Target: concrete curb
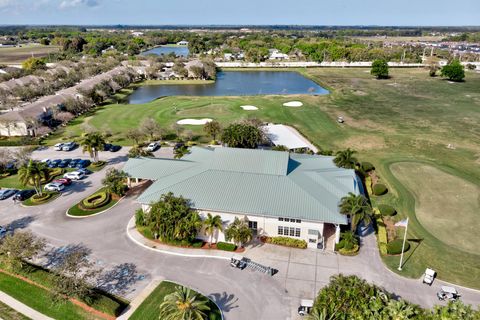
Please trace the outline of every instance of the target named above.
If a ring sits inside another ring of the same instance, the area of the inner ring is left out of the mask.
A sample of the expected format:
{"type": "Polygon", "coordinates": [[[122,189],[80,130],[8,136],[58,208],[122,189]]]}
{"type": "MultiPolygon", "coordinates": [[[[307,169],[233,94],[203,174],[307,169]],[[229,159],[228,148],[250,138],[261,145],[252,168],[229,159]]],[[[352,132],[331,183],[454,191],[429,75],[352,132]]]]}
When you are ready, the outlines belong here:
{"type": "MultiPolygon", "coordinates": [[[[151,247],[143,243],[138,240],[131,234],[130,230],[136,230],[134,222],[134,217],[132,217],[127,225],[126,230],[127,235],[130,239],[132,241],[138,245],[143,247],[149,250],[161,253],[173,255],[177,256],[197,258],[209,258],[225,260],[229,261],[234,254],[232,253],[230,257],[217,256],[200,254],[189,254],[170,251],[151,247]]],[[[200,250],[198,249],[189,249],[192,250],[200,250]]],[[[186,250],[190,250],[188,249],[183,249],[186,250]]]]}
{"type": "Polygon", "coordinates": [[[66,214],[67,217],[75,219],[83,219],[93,217],[104,213],[108,211],[118,205],[118,203],[126,197],[124,196],[118,200],[114,205],[107,209],[91,215],[83,216],[77,216],[71,215],[68,213],[70,209],[71,208],[67,209],[66,214]]]}

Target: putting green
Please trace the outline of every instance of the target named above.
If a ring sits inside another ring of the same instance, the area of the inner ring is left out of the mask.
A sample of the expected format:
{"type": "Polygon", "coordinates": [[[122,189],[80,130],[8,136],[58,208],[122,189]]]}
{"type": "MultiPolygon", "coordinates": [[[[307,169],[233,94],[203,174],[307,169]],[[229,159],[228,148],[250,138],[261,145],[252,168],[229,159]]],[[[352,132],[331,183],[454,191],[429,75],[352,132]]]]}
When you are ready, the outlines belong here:
{"type": "Polygon", "coordinates": [[[391,165],[390,169],[399,181],[415,196],[415,213],[420,223],[434,236],[441,241],[458,249],[471,253],[478,254],[478,245],[480,241],[480,234],[478,230],[478,223],[480,216],[480,187],[455,176],[446,173],[432,166],[415,162],[399,162],[391,165]]]}

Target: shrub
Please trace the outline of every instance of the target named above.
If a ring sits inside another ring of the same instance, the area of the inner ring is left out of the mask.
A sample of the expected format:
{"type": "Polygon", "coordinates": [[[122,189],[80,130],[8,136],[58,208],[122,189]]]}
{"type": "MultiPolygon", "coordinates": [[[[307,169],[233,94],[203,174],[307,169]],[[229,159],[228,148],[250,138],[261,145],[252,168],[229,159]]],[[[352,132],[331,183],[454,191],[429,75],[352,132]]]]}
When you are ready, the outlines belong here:
{"type": "Polygon", "coordinates": [[[387,187],[384,184],[380,184],[378,183],[373,186],[373,194],[377,196],[383,195],[387,193],[388,191],[387,187]]]}
{"type": "Polygon", "coordinates": [[[36,194],[31,197],[31,202],[36,203],[36,204],[45,202],[51,198],[53,194],[51,193],[44,193],[41,195],[36,194]]]}
{"type": "Polygon", "coordinates": [[[382,215],[377,213],[376,215],[377,235],[377,239],[381,255],[386,255],[387,253],[387,244],[388,240],[387,237],[387,233],[385,225],[383,221],[382,215]]]}
{"type": "MultiPolygon", "coordinates": [[[[387,244],[387,250],[388,254],[394,255],[403,253],[402,252],[403,239],[395,239],[387,244]]],[[[405,243],[405,247],[403,252],[407,252],[409,250],[410,246],[409,242],[407,240],[405,243]]]]}
{"type": "Polygon", "coordinates": [[[358,244],[356,244],[351,248],[345,248],[345,247],[338,250],[338,251],[341,255],[350,256],[354,256],[358,254],[359,252],[359,248],[360,248],[358,244]]]}
{"type": "Polygon", "coordinates": [[[217,249],[227,251],[235,251],[236,249],[236,245],[231,243],[222,242],[218,242],[216,245],[217,249]]]}
{"type": "Polygon", "coordinates": [[[96,209],[105,205],[110,201],[110,194],[104,190],[102,190],[82,200],[80,204],[83,209],[96,209]]]}
{"type": "Polygon", "coordinates": [[[339,250],[343,249],[345,244],[343,240],[341,240],[336,244],[335,245],[335,251],[339,251],[339,250]]]}
{"type": "Polygon", "coordinates": [[[287,237],[279,236],[277,237],[273,237],[267,238],[267,242],[273,244],[286,246],[291,247],[304,249],[307,248],[307,244],[305,240],[291,238],[287,237]]]}
{"type": "Polygon", "coordinates": [[[361,165],[362,169],[364,172],[368,172],[374,170],[375,168],[372,163],[368,162],[362,162],[361,165]]]}
{"type": "Polygon", "coordinates": [[[144,212],[140,207],[135,213],[135,222],[136,226],[145,226],[145,217],[144,212]]]}
{"type": "Polygon", "coordinates": [[[372,178],[369,176],[368,175],[365,179],[365,183],[368,195],[372,195],[373,194],[372,187],[372,178]]]}
{"type": "Polygon", "coordinates": [[[199,239],[194,239],[194,240],[191,245],[193,246],[191,247],[197,248],[201,248],[203,246],[204,242],[203,240],[199,239]]]}
{"type": "Polygon", "coordinates": [[[397,213],[395,208],[389,205],[384,204],[380,204],[379,206],[378,204],[378,210],[379,210],[381,215],[384,216],[393,216],[397,213]]]}
{"type": "Polygon", "coordinates": [[[96,161],[98,162],[94,162],[90,165],[94,168],[99,168],[105,165],[107,163],[104,161],[96,161]]]}

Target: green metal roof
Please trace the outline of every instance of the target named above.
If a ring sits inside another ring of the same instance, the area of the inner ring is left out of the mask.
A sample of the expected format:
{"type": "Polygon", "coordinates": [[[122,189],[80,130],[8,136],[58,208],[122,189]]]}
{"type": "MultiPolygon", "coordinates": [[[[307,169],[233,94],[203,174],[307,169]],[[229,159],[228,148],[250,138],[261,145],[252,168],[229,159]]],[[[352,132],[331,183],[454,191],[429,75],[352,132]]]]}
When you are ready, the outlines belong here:
{"type": "Polygon", "coordinates": [[[141,158],[128,160],[124,169],[131,177],[156,180],[137,200],[142,203],[149,204],[159,200],[162,194],[169,192],[188,198],[196,209],[276,217],[287,217],[312,221],[346,224],[346,216],[339,214],[338,205],[341,198],[349,192],[358,193],[358,186],[354,171],[338,168],[334,165],[331,157],[290,154],[286,152],[247,149],[219,148],[212,149],[193,147],[190,154],[181,160],[141,158]]]}

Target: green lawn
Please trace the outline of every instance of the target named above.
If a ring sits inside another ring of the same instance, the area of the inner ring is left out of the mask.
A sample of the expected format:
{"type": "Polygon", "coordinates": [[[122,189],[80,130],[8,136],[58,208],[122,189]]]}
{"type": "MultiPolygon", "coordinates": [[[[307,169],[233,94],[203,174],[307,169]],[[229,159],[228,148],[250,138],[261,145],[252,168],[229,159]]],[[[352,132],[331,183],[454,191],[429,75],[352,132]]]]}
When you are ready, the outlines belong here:
{"type": "Polygon", "coordinates": [[[26,320],[31,319],[11,308],[7,305],[1,302],[0,303],[0,314],[2,319],[5,320],[26,320]]]}
{"type": "MultiPolygon", "coordinates": [[[[165,296],[173,292],[177,284],[166,281],[162,281],[154,290],[142,303],[135,311],[129,319],[130,320],[155,320],[159,319],[159,307],[165,296]]],[[[209,317],[210,320],[221,320],[221,313],[217,306],[212,302],[210,301],[209,305],[211,310],[209,317]]]]}
{"type": "MultiPolygon", "coordinates": [[[[331,94],[322,96],[304,96],[186,97],[167,97],[142,105],[113,104],[100,107],[89,114],[74,120],[72,124],[53,135],[47,144],[52,144],[65,138],[79,136],[86,125],[112,133],[111,140],[122,145],[133,144],[124,136],[127,130],[138,126],[144,118],[154,118],[164,128],[172,132],[171,126],[181,118],[213,118],[225,125],[229,123],[250,117],[257,117],[264,121],[293,125],[311,141],[322,148],[337,150],[348,147],[358,150],[358,159],[371,161],[377,168],[377,173],[389,187],[391,193],[373,201],[389,203],[398,208],[397,220],[408,216],[415,217],[414,196],[391,174],[390,165],[403,161],[413,161],[426,163],[476,186],[480,184],[480,73],[467,71],[465,83],[451,83],[438,77],[430,78],[426,69],[390,69],[391,78],[387,80],[372,79],[368,69],[352,68],[313,68],[297,70],[330,90],[331,94]],[[301,100],[305,106],[298,108],[282,107],[283,102],[301,100]],[[253,105],[259,107],[259,111],[243,111],[241,105],[253,105]],[[346,123],[338,124],[335,119],[340,115],[344,117],[346,123]],[[449,143],[455,148],[446,148],[449,143]]],[[[426,239],[407,261],[402,274],[418,278],[427,266],[441,270],[439,278],[480,289],[480,255],[459,250],[433,236],[427,229],[412,221],[408,237],[426,239]],[[422,252],[421,248],[431,249],[428,253],[422,252]]],[[[191,130],[199,142],[206,142],[212,139],[203,135],[202,126],[185,126],[185,130],[191,130]]],[[[391,266],[396,258],[385,258],[386,263],[391,266]]],[[[442,199],[442,194],[437,194],[438,199],[442,199]]],[[[471,202],[464,207],[472,207],[471,202]]]]}
{"type": "MultiPolygon", "coordinates": [[[[18,300],[38,311],[56,319],[93,319],[96,318],[79,307],[69,302],[62,304],[54,304],[51,295],[48,291],[6,274],[0,272],[0,291],[3,291],[18,300]]],[[[128,302],[104,292],[97,291],[92,300],[86,303],[93,308],[113,316],[117,316],[127,307],[128,302]]],[[[27,270],[21,272],[21,275],[33,281],[38,284],[48,288],[52,286],[53,276],[50,272],[39,267],[32,265],[25,269],[27,270]]],[[[3,269],[4,266],[0,265],[3,269]]]]}

